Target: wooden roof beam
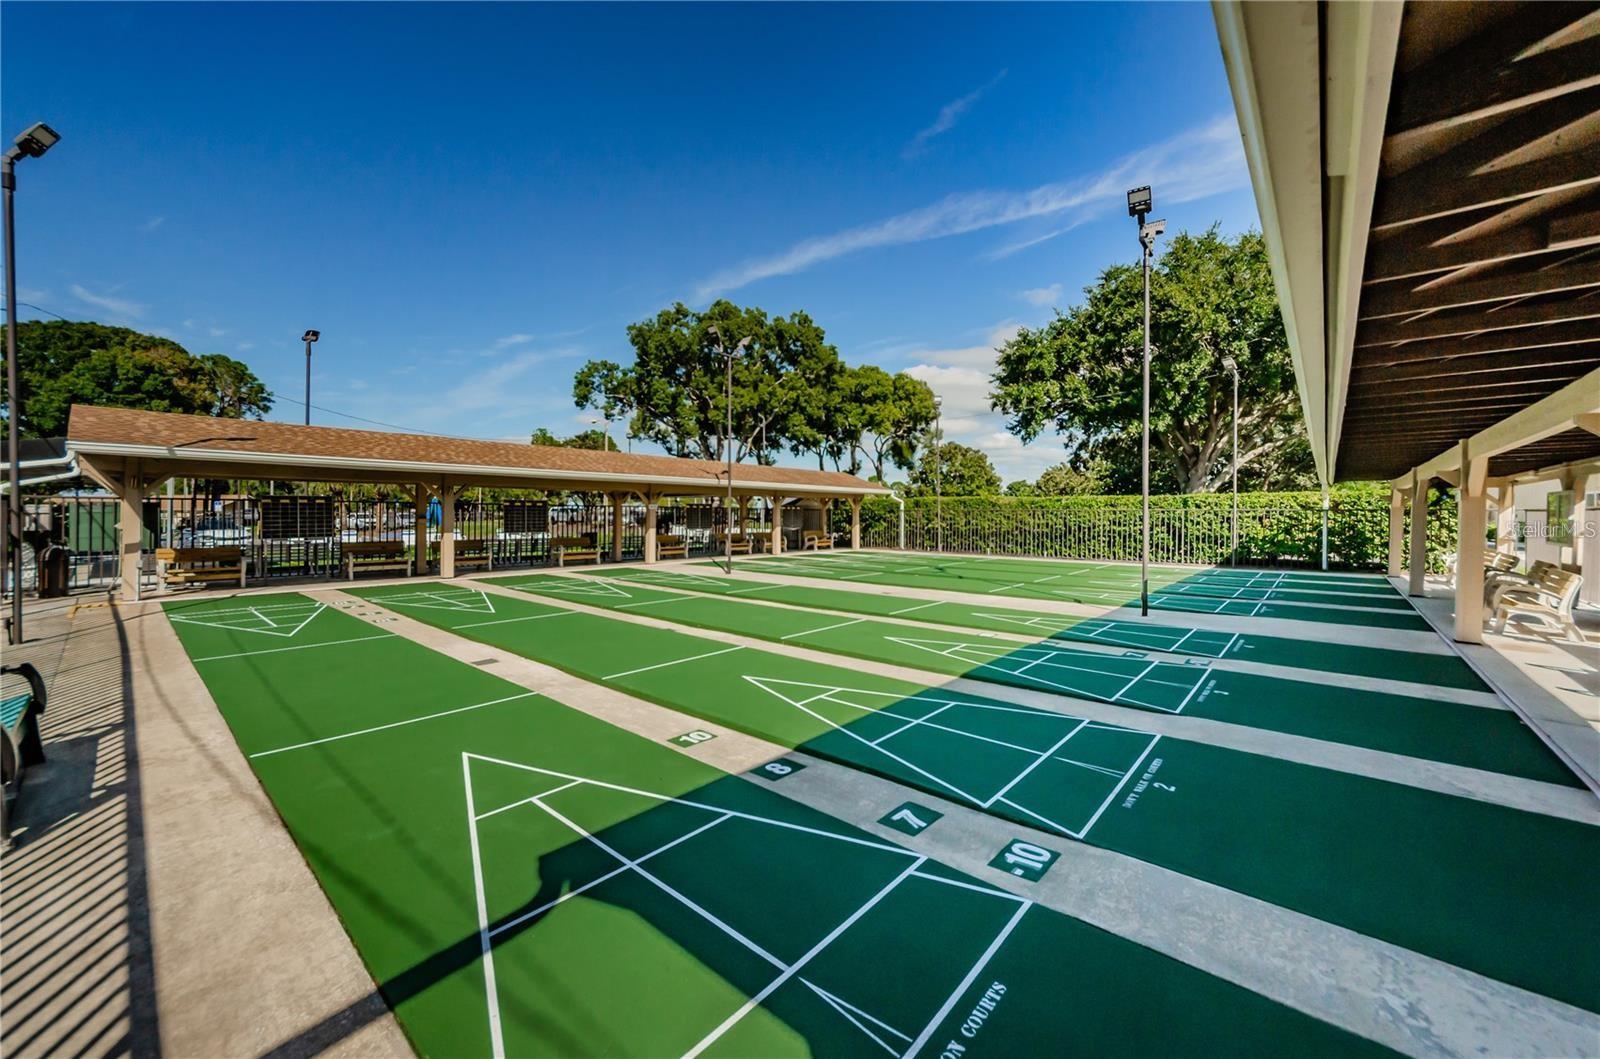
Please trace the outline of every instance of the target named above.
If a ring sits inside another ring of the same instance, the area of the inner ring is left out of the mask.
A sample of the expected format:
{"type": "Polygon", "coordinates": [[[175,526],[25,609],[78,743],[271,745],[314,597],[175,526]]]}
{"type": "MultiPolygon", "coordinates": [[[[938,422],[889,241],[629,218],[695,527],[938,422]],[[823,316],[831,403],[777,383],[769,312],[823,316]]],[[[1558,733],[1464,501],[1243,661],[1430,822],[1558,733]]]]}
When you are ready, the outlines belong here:
{"type": "Polygon", "coordinates": [[[1422,311],[1437,311],[1470,307],[1532,296],[1600,287],[1600,261],[1586,260],[1545,269],[1521,270],[1507,274],[1431,287],[1421,290],[1407,289],[1405,283],[1394,283],[1365,290],[1361,301],[1360,318],[1366,320],[1403,316],[1422,311]]]}
{"type": "Polygon", "coordinates": [[[1357,335],[1357,348],[1394,345],[1414,340],[1476,335],[1486,332],[1583,320],[1600,319],[1600,298],[1570,298],[1531,305],[1515,305],[1491,312],[1469,310],[1427,316],[1414,320],[1389,318],[1365,322],[1357,335]]]}

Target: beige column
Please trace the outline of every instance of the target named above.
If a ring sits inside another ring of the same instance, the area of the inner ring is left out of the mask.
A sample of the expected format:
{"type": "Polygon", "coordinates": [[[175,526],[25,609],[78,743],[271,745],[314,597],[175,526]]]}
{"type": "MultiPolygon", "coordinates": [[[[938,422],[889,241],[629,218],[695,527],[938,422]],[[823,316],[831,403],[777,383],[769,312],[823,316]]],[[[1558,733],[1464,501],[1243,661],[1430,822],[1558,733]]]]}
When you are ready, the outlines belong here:
{"type": "Polygon", "coordinates": [[[1464,440],[1461,444],[1461,478],[1458,490],[1458,528],[1454,639],[1459,642],[1481,643],[1483,635],[1483,612],[1484,560],[1487,506],[1487,491],[1484,481],[1487,469],[1487,458],[1469,459],[1468,444],[1464,440]]]}
{"type": "Polygon", "coordinates": [[[646,493],[643,497],[645,505],[644,538],[644,563],[653,564],[658,561],[657,551],[658,497],[655,493],[646,493]]]}
{"type": "Polygon", "coordinates": [[[121,590],[120,599],[130,602],[140,600],[140,576],[142,568],[142,552],[144,484],[141,463],[137,460],[127,460],[119,494],[120,573],[121,590]]]}
{"type": "Polygon", "coordinates": [[[1427,558],[1427,521],[1428,487],[1431,480],[1421,480],[1413,471],[1413,484],[1411,500],[1411,539],[1409,569],[1409,594],[1413,596],[1424,596],[1427,558]]]}
{"type": "Polygon", "coordinates": [[[623,510],[628,494],[620,493],[613,493],[610,497],[612,503],[611,542],[610,554],[612,562],[620,562],[622,558],[622,543],[624,528],[623,510]]]}
{"type": "Polygon", "coordinates": [[[782,547],[783,538],[782,533],[782,498],[778,496],[772,496],[768,498],[771,511],[769,531],[769,553],[778,554],[782,547]]]}
{"type": "Polygon", "coordinates": [[[454,555],[455,533],[455,502],[458,492],[457,488],[442,482],[438,494],[442,510],[439,548],[440,562],[439,577],[452,579],[455,575],[454,555]]]}
{"type": "Polygon", "coordinates": [[[748,524],[748,516],[749,496],[739,496],[737,501],[738,505],[738,511],[737,532],[742,536],[746,531],[748,524]]]}
{"type": "Polygon", "coordinates": [[[1392,488],[1389,507],[1387,573],[1392,576],[1401,573],[1404,561],[1404,513],[1406,494],[1401,490],[1392,488]]]}
{"type": "Polygon", "coordinates": [[[851,512],[850,523],[851,549],[858,550],[861,546],[861,537],[860,514],[862,501],[860,497],[854,497],[849,500],[851,512]]]}
{"type": "Polygon", "coordinates": [[[413,490],[414,512],[414,573],[419,576],[425,575],[429,570],[427,550],[427,539],[428,535],[427,512],[430,494],[425,485],[418,484],[413,490]]]}
{"type": "Polygon", "coordinates": [[[1515,491],[1514,485],[1503,485],[1496,492],[1497,498],[1495,532],[1495,543],[1496,549],[1510,552],[1515,550],[1515,528],[1516,524],[1515,491]]]}

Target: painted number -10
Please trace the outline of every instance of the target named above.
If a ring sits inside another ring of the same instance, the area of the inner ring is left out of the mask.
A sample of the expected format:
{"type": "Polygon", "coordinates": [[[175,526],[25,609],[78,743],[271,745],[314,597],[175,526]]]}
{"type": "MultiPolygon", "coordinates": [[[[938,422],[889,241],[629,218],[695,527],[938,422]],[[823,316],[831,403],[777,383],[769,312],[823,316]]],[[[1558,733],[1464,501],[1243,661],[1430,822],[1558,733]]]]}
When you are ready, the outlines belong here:
{"type": "Polygon", "coordinates": [[[1059,856],[1057,852],[1016,838],[1008,844],[990,862],[990,866],[998,868],[1027,881],[1038,881],[1059,856]]]}

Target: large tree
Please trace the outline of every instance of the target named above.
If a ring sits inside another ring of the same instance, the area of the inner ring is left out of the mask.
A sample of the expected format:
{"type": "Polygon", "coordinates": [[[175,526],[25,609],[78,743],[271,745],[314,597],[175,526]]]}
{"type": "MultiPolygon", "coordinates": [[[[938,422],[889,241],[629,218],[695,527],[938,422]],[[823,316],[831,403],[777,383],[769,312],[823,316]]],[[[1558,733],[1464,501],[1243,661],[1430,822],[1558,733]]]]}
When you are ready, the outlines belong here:
{"type": "Polygon", "coordinates": [[[834,458],[835,468],[859,474],[865,461],[875,480],[886,481],[889,467],[911,470],[918,444],[934,421],[936,410],[932,391],[925,382],[904,373],[891,374],[873,364],[846,368],[838,387],[825,397],[829,403],[824,430],[831,443],[825,447],[834,458]]]}
{"type": "MultiPolygon", "coordinates": [[[[1239,427],[1241,480],[1258,479],[1267,467],[1274,467],[1279,489],[1292,484],[1295,446],[1305,447],[1290,357],[1262,236],[1251,232],[1229,241],[1214,228],[1198,235],[1182,233],[1172,238],[1151,277],[1152,380],[1151,389],[1152,488],[1159,491],[1203,492],[1226,486],[1230,468],[1231,382],[1220,359],[1234,356],[1241,374],[1239,427]]],[[[1104,486],[1116,492],[1138,490],[1143,302],[1140,267],[1127,264],[1110,266],[1085,293],[1085,300],[1038,329],[1024,329],[999,351],[991,396],[994,407],[1008,415],[1008,428],[1025,442],[1052,428],[1067,437],[1075,470],[1100,464],[1104,486]]]]}
{"type": "Polygon", "coordinates": [[[826,397],[837,388],[845,368],[834,346],[828,344],[823,330],[802,312],[771,318],[761,309],[740,307],[723,300],[698,313],[679,303],[627,328],[635,362],[625,366],[606,360],[589,361],[576,373],[573,395],[578,408],[596,408],[609,419],[628,417],[633,435],[657,442],[674,455],[721,459],[727,411],[725,363],[718,344],[731,351],[743,339],[750,338],[749,346],[735,359],[733,370],[733,456],[736,462],[753,456],[765,463],[784,447],[818,454],[819,466],[834,444],[827,417],[832,407],[826,397]]]}
{"type": "Polygon", "coordinates": [[[258,417],[270,410],[273,396],[245,364],[219,354],[195,356],[171,339],[89,322],[25,321],[17,324],[18,366],[24,399],[18,428],[26,436],[49,437],[64,435],[70,406],[79,403],[237,418],[258,417]]]}
{"type": "Polygon", "coordinates": [[[991,496],[1001,492],[1001,480],[986,452],[954,442],[946,442],[941,445],[928,447],[922,451],[911,473],[908,496],[932,496],[937,491],[942,496],[991,496]]]}

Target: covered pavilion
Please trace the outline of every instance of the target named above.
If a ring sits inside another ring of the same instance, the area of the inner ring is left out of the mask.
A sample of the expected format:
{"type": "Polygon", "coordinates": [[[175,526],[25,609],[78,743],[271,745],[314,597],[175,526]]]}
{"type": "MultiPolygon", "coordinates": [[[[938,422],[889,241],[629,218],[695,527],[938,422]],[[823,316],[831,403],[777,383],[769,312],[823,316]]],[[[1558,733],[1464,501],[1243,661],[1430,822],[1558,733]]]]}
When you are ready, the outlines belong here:
{"type": "MultiPolygon", "coordinates": [[[[599,493],[612,498],[611,559],[621,560],[623,500],[636,497],[644,506],[644,562],[657,562],[658,506],[665,497],[728,495],[728,468],[721,462],[660,456],[174,414],[75,404],[70,413],[67,446],[83,472],[118,497],[121,595],[137,600],[143,555],[141,510],[144,499],[169,477],[186,477],[378,484],[396,487],[414,500],[419,541],[427,537],[427,508],[434,498],[440,503],[439,576],[455,577],[455,501],[464,489],[476,486],[599,493]]],[[[786,500],[843,501],[849,505],[851,547],[860,547],[860,505],[867,496],[891,495],[888,489],[847,473],[734,463],[731,488],[742,527],[751,498],[763,498],[778,512],[786,500]]],[[[771,548],[778,549],[782,522],[773,519],[771,548]]]]}

